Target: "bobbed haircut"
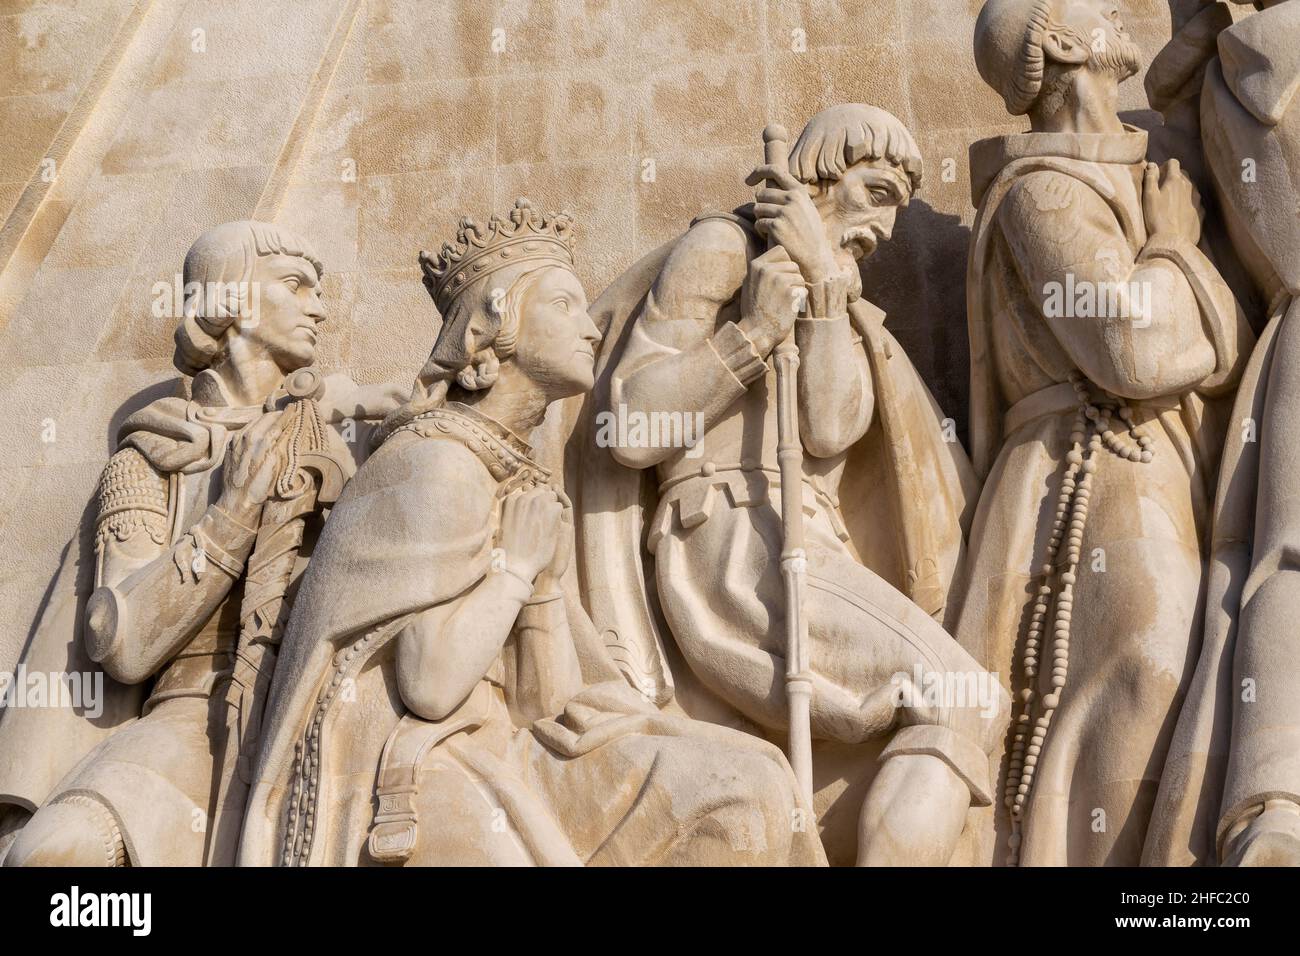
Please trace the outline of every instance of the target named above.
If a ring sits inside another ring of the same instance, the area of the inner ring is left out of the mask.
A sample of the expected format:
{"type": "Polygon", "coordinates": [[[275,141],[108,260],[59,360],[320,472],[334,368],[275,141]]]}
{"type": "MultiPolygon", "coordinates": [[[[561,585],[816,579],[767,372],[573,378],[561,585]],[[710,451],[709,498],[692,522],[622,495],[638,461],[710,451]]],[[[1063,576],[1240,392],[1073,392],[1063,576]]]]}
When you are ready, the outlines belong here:
{"type": "Polygon", "coordinates": [[[833,106],[816,114],[809,120],[790,153],[789,163],[792,176],[806,184],[839,180],[851,166],[860,162],[883,160],[903,172],[909,181],[913,192],[919,191],[922,180],[923,162],[914,138],[900,120],[886,110],[864,104],[851,103],[833,106]]]}
{"type": "Polygon", "coordinates": [[[218,225],[204,232],[189,249],[183,266],[183,280],[186,293],[182,323],[176,330],[174,364],[184,374],[193,376],[212,365],[224,353],[226,332],[240,315],[244,303],[239,291],[249,289],[257,259],[278,255],[302,258],[313,264],[319,278],[324,276],[324,265],[304,239],[279,226],[253,220],[243,220],[218,225]]]}

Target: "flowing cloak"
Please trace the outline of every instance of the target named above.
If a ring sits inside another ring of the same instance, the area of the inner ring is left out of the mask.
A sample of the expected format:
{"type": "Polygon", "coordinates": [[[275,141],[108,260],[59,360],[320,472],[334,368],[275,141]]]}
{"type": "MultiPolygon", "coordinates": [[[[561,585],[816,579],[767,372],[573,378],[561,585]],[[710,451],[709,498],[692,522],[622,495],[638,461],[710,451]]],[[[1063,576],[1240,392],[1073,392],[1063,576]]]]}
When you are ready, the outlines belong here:
{"type": "MultiPolygon", "coordinates": [[[[1134,255],[1146,236],[1141,216],[1100,167],[1133,170],[1143,162],[1147,136],[1131,128],[1123,134],[1086,136],[1028,133],[982,141],[972,147],[972,192],[977,209],[967,282],[971,370],[970,434],[974,467],[985,483],[974,525],[980,545],[969,561],[969,590],[956,634],[986,669],[1021,679],[1017,647],[1046,545],[1048,495],[1053,495],[1078,399],[1065,379],[1073,361],[1045,330],[1013,324],[1023,280],[997,264],[998,210],[1016,185],[1039,173],[1052,173],[1050,197],[1045,186],[1038,202],[1091,193],[1104,203],[1134,255]],[[1005,396],[998,347],[1021,349],[1032,367],[1015,370],[1018,402],[1005,396]],[[1005,339],[998,339],[995,322],[1009,323],[1005,339]]],[[[1151,516],[1135,511],[1128,529],[1096,507],[1084,549],[1105,543],[1113,584],[1125,592],[1121,599],[1144,609],[1131,624],[1144,643],[1125,649],[1125,655],[1155,654],[1145,667],[1119,654],[1111,662],[1088,658],[1082,648],[1072,656],[1090,661],[1072,688],[1068,685],[1038,767],[1034,797],[1048,796],[1037,813],[1031,805],[1021,858],[1024,863],[1054,862],[1066,851],[1067,801],[1076,800],[1074,784],[1092,786],[1091,796],[1124,805],[1138,778],[1083,780],[1077,769],[1083,736],[1107,715],[1101,702],[1108,674],[1118,688],[1134,687],[1135,708],[1155,689],[1143,718],[1143,732],[1155,733],[1174,717],[1155,712],[1164,696],[1177,697],[1172,661],[1158,656],[1185,624],[1188,635],[1196,629],[1197,600],[1182,593],[1202,578],[1197,515],[1211,512],[1212,466],[1218,457],[1222,401],[1206,401],[1201,395],[1218,395],[1238,380],[1251,335],[1227,288],[1213,283],[1213,268],[1198,250],[1190,248],[1166,259],[1186,278],[1215,357],[1214,371],[1192,389],[1143,403],[1152,415],[1147,428],[1158,445],[1157,476],[1148,478],[1151,516]],[[1180,493],[1163,495],[1165,481],[1189,485],[1193,514],[1183,514],[1180,493]],[[1161,587],[1151,568],[1158,564],[1185,588],[1161,587]],[[1190,566],[1184,580],[1178,560],[1190,566]]],[[[1143,503],[1137,477],[1123,477],[1123,465],[1102,460],[1094,496],[1100,502],[1104,486],[1121,494],[1111,502],[1143,503]]],[[[1125,829],[1122,849],[1136,863],[1141,851],[1125,829]]],[[[1102,613],[1078,600],[1075,617],[1102,613]]],[[[1082,221],[1070,241],[1089,241],[1082,221]]],[[[1131,797],[1135,807],[1148,797],[1141,791],[1131,797]]],[[[1030,322],[1042,323],[1039,301],[1030,322]]],[[[1002,820],[1006,812],[1000,801],[995,811],[1002,820]]]]}
{"type": "MultiPolygon", "coordinates": [[[[327,522],[300,591],[278,660],[264,727],[263,746],[248,803],[239,857],[240,865],[356,863],[347,847],[350,832],[313,837],[315,807],[351,806],[341,792],[349,764],[331,749],[332,738],[346,739],[347,708],[331,708],[340,673],[353,674],[360,685],[366,669],[384,665],[380,653],[414,613],[457,598],[490,571],[495,536],[494,503],[523,482],[549,481],[533,463],[502,455],[490,433],[466,431],[466,415],[433,410],[408,427],[427,429],[416,442],[399,433],[385,442],[351,481],[327,522]],[[295,782],[304,733],[320,769],[311,779],[305,838],[295,782]]],[[[515,665],[506,665],[505,696],[512,718],[562,765],[639,735],[684,738],[719,747],[709,752],[712,771],[723,774],[732,755],[758,762],[794,803],[794,778],[776,748],[733,731],[666,714],[627,685],[587,620],[570,573],[563,582],[563,602],[579,674],[559,663],[565,653],[554,640],[514,649],[515,665]],[[522,679],[525,658],[537,679],[522,679]]],[[[395,721],[389,743],[358,755],[368,811],[376,766],[382,788],[390,755],[401,746],[401,725],[414,723],[428,729],[429,749],[445,741],[505,810],[531,861],[549,866],[582,862],[572,845],[520,776],[470,741],[455,743],[452,735],[480,724],[460,721],[463,710],[474,706],[475,691],[445,722],[422,721],[381,693],[367,722],[395,721]]],[[[814,840],[795,840],[805,863],[824,861],[814,840]]],[[[776,791],[754,779],[755,801],[774,800],[776,791]]],[[[638,792],[642,785],[619,779],[619,793],[638,792]]],[[[614,774],[622,764],[616,756],[605,769],[614,774]]],[[[589,794],[574,794],[571,803],[578,808],[589,794]]]]}
{"type": "MultiPolygon", "coordinates": [[[[759,727],[707,688],[685,661],[662,615],[653,557],[647,548],[648,526],[659,505],[656,469],[628,469],[596,442],[597,414],[613,407],[614,374],[642,316],[648,293],[680,240],[679,236],[643,257],[613,283],[594,303],[590,313],[604,334],[594,390],[570,430],[567,487],[578,512],[577,566],[583,599],[597,632],[629,683],[671,709],[783,743],[783,734],[759,727]]],[[[867,433],[848,450],[838,495],[851,549],[860,561],[945,626],[956,619],[966,533],[979,488],[951,421],[946,419],[900,345],[883,326],[883,313],[862,299],[850,306],[850,320],[862,340],[873,381],[875,410],[867,433]]],[[[878,765],[875,758],[889,741],[883,738],[860,745],[814,740],[815,789],[814,806],[828,856],[836,863],[853,863],[861,801],[878,765]]],[[[696,220],[726,218],[744,229],[752,228],[751,206],[728,214],[713,213],[696,220]]]]}
{"type": "MultiPolygon", "coordinates": [[[[883,326],[884,314],[862,299],[850,305],[850,317],[866,349],[875,391],[875,413],[868,432],[849,452],[839,496],[851,543],[867,566],[945,625],[956,619],[965,540],[978,490],[974,474],[952,428],[901,346],[883,326]]],[[[675,681],[688,678],[664,643],[665,628],[656,599],[652,558],[645,549],[647,523],[658,505],[654,469],[637,470],[624,467],[595,442],[595,412],[609,408],[613,375],[652,286],[677,241],[673,240],[639,260],[597,299],[590,312],[605,336],[591,399],[574,433],[584,439],[573,496],[579,516],[577,563],[590,619],[628,681],[664,704],[674,698],[675,681]]],[[[730,215],[711,214],[737,220],[753,221],[747,206],[730,215]]],[[[682,700],[679,705],[695,711],[697,702],[682,700]]],[[[716,709],[700,702],[699,713],[716,709]]]]}
{"type": "Polygon", "coordinates": [[[1294,623],[1300,613],[1294,580],[1286,584],[1293,596],[1280,602],[1278,593],[1250,608],[1251,600],[1272,573],[1296,568],[1300,516],[1286,489],[1293,487],[1300,395],[1300,181],[1300,3],[1287,3],[1252,15],[1216,35],[1218,58],[1206,68],[1201,104],[1205,149],[1232,238],[1270,300],[1269,321],[1244,373],[1231,418],[1217,492],[1207,587],[1207,613],[1202,649],[1170,749],[1143,863],[1157,865],[1216,864],[1225,832],[1244,810],[1273,796],[1300,801],[1300,716],[1294,623]],[[1256,699],[1233,711],[1245,678],[1255,680],[1256,699]],[[1256,179],[1242,182],[1242,162],[1248,157],[1257,162],[1256,179]],[[1254,422],[1257,436],[1237,432],[1254,422]],[[1249,609],[1253,626],[1238,628],[1249,609]]]}
{"type": "MultiPolygon", "coordinates": [[[[103,679],[103,713],[95,718],[69,707],[14,708],[0,711],[0,803],[12,803],[33,812],[52,794],[62,778],[102,741],[140,717],[147,685],[125,685],[108,678],[88,656],[82,635],[84,605],[94,587],[93,558],[89,553],[96,516],[91,512],[68,548],[48,599],[20,662],[27,673],[94,675],[103,679]]],[[[213,416],[199,404],[178,398],[162,398],[126,418],[118,432],[119,448],[134,447],[169,483],[171,512],[168,516],[169,543],[186,531],[175,505],[178,488],[187,476],[203,475],[221,464],[229,433],[221,415],[213,416]]]]}

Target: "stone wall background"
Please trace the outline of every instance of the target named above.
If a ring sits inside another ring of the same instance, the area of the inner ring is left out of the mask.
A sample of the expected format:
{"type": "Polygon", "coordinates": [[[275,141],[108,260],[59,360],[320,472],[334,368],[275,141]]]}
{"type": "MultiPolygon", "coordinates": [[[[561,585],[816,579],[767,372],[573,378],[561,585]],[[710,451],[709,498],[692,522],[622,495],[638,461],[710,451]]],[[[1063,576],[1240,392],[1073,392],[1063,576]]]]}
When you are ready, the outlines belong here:
{"type": "MultiPolygon", "coordinates": [[[[966,380],[964,269],[971,218],[966,152],[975,139],[1022,128],[978,79],[970,49],[978,0],[22,0],[0,0],[0,560],[0,670],[14,666],[127,414],[179,386],[171,362],[173,320],[153,318],[150,291],[156,281],[172,281],[192,240],[213,223],[251,216],[276,220],[306,233],[326,261],[329,318],[321,342],[321,362],[364,381],[411,380],[434,340],[437,316],[419,281],[416,252],[449,239],[460,216],[504,211],[518,194],[577,215],[581,272],[592,296],[641,254],[674,236],[699,212],[746,201],[743,177],[761,157],[761,128],[774,120],[796,132],[814,111],[837,102],[864,100],[894,112],[915,132],[927,165],[925,186],[867,270],[866,286],[947,411],[964,424],[966,380]]],[[[1125,0],[1126,21],[1149,60],[1169,33],[1165,0],[1125,0]]],[[[1125,110],[1147,107],[1139,78],[1125,86],[1125,110]]]]}

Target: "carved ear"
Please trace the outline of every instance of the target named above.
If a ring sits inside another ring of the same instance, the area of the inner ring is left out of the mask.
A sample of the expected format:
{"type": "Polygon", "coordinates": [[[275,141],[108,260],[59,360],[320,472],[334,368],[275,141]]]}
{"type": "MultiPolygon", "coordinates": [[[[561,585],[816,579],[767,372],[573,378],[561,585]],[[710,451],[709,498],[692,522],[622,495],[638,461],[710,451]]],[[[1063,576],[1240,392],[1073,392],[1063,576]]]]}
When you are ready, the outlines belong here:
{"type": "Polygon", "coordinates": [[[1045,31],[1042,38],[1042,45],[1045,56],[1056,62],[1069,65],[1080,65],[1086,63],[1090,56],[1090,50],[1086,41],[1077,31],[1067,27],[1049,26],[1045,31]]]}

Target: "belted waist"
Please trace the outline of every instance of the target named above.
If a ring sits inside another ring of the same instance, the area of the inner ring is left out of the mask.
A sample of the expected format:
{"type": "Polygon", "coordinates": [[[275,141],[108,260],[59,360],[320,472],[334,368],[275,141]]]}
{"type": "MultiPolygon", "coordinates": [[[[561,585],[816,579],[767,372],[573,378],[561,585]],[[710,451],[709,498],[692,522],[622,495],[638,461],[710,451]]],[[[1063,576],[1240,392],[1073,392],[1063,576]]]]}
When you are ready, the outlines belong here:
{"type": "MultiPolygon", "coordinates": [[[[780,487],[779,469],[756,462],[746,461],[720,464],[705,460],[694,473],[673,476],[659,485],[660,502],[646,543],[653,553],[661,539],[671,531],[674,509],[681,527],[688,530],[705,522],[710,515],[719,489],[723,491],[733,507],[755,507],[771,503],[771,490],[780,487]]],[[[805,489],[805,512],[815,514],[818,507],[826,513],[837,536],[843,542],[850,538],[840,514],[840,499],[826,490],[818,477],[804,474],[801,479],[805,489]]]]}
{"type": "Polygon", "coordinates": [[[368,841],[369,852],[377,860],[385,862],[405,862],[417,846],[419,821],[417,810],[420,774],[425,758],[432,750],[457,733],[473,731],[495,718],[508,721],[508,710],[504,694],[499,684],[485,679],[480,681],[462,704],[441,721],[428,721],[409,713],[404,715],[386,740],[380,759],[376,784],[377,804],[368,841]]]}
{"type": "MultiPolygon", "coordinates": [[[[1066,382],[1045,387],[1029,394],[1012,405],[1004,415],[1003,435],[1009,436],[1025,425],[1044,417],[1070,412],[1079,408],[1079,398],[1072,383],[1066,382]]],[[[1181,406],[1181,396],[1172,395],[1140,400],[1123,400],[1134,410],[1150,409],[1160,412],[1177,409],[1181,406]]]]}

